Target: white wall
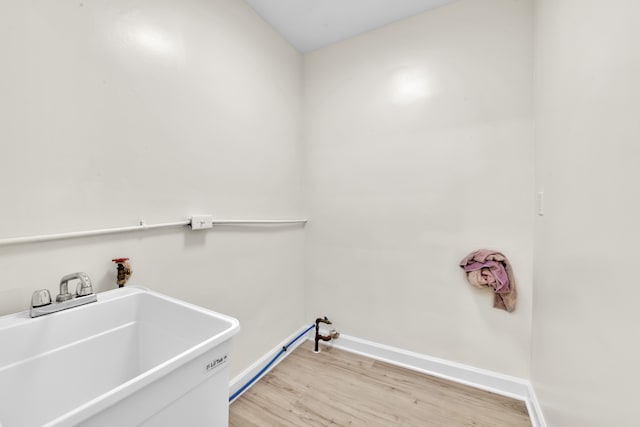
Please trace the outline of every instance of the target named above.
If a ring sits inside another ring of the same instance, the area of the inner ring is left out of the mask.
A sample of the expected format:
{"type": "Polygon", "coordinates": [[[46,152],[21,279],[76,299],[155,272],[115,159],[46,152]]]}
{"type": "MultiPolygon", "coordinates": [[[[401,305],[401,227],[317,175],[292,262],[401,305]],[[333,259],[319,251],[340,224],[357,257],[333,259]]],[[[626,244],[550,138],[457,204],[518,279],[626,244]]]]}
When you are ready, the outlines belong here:
{"type": "MultiPolygon", "coordinates": [[[[182,220],[195,213],[211,213],[224,218],[302,217],[300,122],[302,57],[240,0],[196,1],[12,1],[0,2],[0,199],[0,238],[131,225],[142,219],[152,223],[182,220]]],[[[112,257],[129,256],[135,271],[130,283],[143,285],[234,316],[241,321],[242,331],[235,341],[233,374],[240,372],[303,324],[302,298],[304,231],[301,227],[254,229],[228,227],[199,233],[178,229],[0,248],[0,315],[27,309],[32,291],[41,287],[56,291],[60,277],[74,271],[87,271],[99,292],[115,287],[115,268],[112,257]]]]}
{"type": "Polygon", "coordinates": [[[555,427],[638,426],[637,387],[640,377],[638,362],[640,351],[640,312],[637,307],[640,298],[635,259],[638,253],[640,206],[639,180],[640,138],[640,52],[638,48],[640,5],[636,0],[593,1],[567,0],[538,0],[536,10],[536,111],[538,122],[536,156],[536,187],[545,193],[545,215],[536,220],[532,379],[549,425],[555,427]]]}
{"type": "Polygon", "coordinates": [[[390,345],[517,376],[528,377],[530,357],[533,202],[532,49],[532,2],[501,0],[463,0],[309,54],[304,57],[305,142],[310,223],[307,228],[306,317],[327,314],[342,332],[390,345]],[[492,308],[492,294],[471,288],[457,264],[467,253],[482,246],[501,250],[511,259],[518,282],[518,309],[511,314],[492,308]]]}
{"type": "Polygon", "coordinates": [[[464,0],[310,54],[304,60],[305,83],[302,88],[302,58],[240,0],[33,2],[13,0],[0,3],[0,219],[0,238],[136,224],[140,218],[150,223],[178,220],[195,213],[213,213],[220,217],[303,217],[302,165],[306,165],[307,204],[311,219],[307,232],[298,227],[274,229],[225,228],[198,233],[177,229],[0,248],[0,315],[27,309],[32,290],[45,287],[55,292],[61,275],[80,270],[90,273],[98,292],[115,287],[114,256],[131,256],[135,272],[132,281],[240,318],[242,331],[235,341],[233,373],[238,373],[313,316],[327,314],[342,332],[495,371],[532,378],[550,426],[634,425],[638,312],[634,307],[640,292],[632,279],[640,206],[634,184],[638,179],[640,90],[637,17],[640,7],[634,0],[536,0],[536,189],[545,191],[545,215],[535,222],[535,259],[533,251],[532,1],[528,0],[464,0]],[[517,312],[510,314],[491,308],[491,295],[470,288],[456,264],[470,250],[484,246],[504,250],[514,265],[520,294],[517,312]],[[300,145],[301,123],[304,130],[304,161],[300,145]],[[302,89],[305,97],[304,118],[300,113],[302,89]]]}

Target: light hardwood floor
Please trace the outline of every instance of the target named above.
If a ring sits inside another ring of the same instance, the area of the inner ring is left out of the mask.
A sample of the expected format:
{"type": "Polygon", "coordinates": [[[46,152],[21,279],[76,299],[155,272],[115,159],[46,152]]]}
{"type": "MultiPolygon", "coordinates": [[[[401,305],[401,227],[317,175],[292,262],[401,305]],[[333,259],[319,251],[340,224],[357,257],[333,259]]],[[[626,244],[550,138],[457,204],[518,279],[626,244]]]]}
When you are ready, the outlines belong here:
{"type": "Polygon", "coordinates": [[[399,426],[419,426],[452,427],[465,426],[510,427],[531,426],[525,404],[519,401],[451,382],[329,347],[323,347],[320,354],[313,353],[313,343],[309,341],[304,343],[240,397],[230,407],[230,427],[243,427],[354,426],[380,427],[399,426]]]}

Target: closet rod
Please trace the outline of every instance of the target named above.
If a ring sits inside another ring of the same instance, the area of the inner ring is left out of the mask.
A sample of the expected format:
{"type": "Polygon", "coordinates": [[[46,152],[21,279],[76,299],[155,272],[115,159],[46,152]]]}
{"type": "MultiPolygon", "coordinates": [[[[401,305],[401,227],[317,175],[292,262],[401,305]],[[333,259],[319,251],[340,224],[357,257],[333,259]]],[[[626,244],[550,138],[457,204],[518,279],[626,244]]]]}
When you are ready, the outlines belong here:
{"type": "MultiPolygon", "coordinates": [[[[167,223],[155,224],[146,224],[142,219],[137,226],[132,226],[102,229],[63,233],[33,236],[0,239],[0,246],[51,241],[111,234],[140,231],[165,228],[171,228],[183,226],[191,226],[191,219],[187,220],[167,223]]],[[[268,220],[225,220],[227,219],[218,220],[214,219],[211,225],[274,225],[297,224],[306,224],[307,219],[298,219],[282,220],[278,219],[268,220]]]]}

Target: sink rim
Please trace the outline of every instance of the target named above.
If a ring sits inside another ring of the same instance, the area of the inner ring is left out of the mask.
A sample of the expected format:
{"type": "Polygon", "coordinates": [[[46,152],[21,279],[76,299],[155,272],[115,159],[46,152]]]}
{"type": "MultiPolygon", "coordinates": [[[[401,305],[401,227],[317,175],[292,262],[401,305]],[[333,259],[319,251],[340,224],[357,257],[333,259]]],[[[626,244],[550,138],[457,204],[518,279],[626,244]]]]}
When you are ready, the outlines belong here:
{"type": "Polygon", "coordinates": [[[178,305],[206,316],[215,318],[224,322],[223,330],[198,343],[107,391],[83,403],[47,422],[45,426],[71,425],[85,420],[142,389],[150,384],[216,347],[226,341],[239,332],[240,325],[237,319],[151,290],[145,287],[134,285],[99,293],[97,304],[90,304],[36,318],[31,318],[28,311],[21,312],[0,317],[0,331],[32,322],[44,322],[55,317],[70,316],[75,312],[89,310],[98,304],[103,304],[138,295],[147,294],[164,301],[178,305]]]}

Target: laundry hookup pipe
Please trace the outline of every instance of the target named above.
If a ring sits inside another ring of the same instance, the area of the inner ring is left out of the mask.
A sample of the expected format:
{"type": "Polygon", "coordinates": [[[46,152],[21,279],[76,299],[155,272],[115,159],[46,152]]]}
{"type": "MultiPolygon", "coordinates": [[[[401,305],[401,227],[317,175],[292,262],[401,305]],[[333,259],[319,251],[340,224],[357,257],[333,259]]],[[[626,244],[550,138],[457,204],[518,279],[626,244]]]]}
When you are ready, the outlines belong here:
{"type": "Polygon", "coordinates": [[[301,338],[317,325],[314,323],[287,344],[281,348],[279,352],[252,378],[239,389],[229,397],[229,402],[231,402],[237,397],[241,394],[263,374],[282,354],[288,350],[288,348],[301,338]]]}

